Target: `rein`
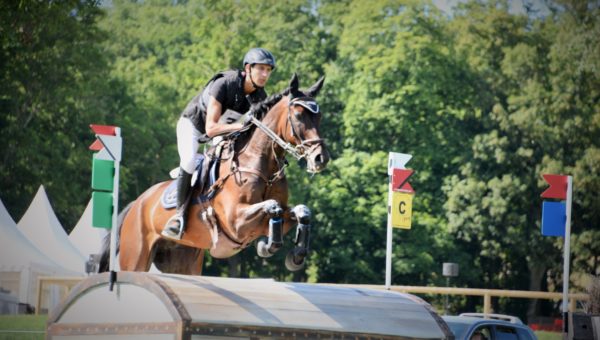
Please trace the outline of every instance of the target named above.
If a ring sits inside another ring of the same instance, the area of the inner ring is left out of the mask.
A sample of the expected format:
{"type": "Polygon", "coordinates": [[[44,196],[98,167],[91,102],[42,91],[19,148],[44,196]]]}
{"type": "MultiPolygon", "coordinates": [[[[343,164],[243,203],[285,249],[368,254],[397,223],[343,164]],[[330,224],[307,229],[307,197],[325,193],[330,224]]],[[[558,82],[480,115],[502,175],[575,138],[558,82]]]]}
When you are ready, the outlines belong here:
{"type": "Polygon", "coordinates": [[[270,138],[276,143],[280,146],[288,153],[298,160],[303,159],[306,155],[302,153],[295,147],[289,143],[286,142],[259,120],[255,116],[251,117],[251,122],[254,124],[270,138]]]}

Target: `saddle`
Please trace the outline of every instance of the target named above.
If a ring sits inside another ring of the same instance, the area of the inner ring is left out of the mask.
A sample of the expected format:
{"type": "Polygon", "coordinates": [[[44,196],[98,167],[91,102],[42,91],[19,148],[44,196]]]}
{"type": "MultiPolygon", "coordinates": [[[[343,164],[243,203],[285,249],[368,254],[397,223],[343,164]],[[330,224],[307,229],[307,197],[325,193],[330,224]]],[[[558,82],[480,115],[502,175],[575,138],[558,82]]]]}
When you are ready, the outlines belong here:
{"type": "MultiPolygon", "coordinates": [[[[191,197],[190,202],[191,205],[208,201],[213,198],[216,191],[209,191],[210,187],[218,180],[220,158],[212,156],[215,152],[211,154],[210,150],[206,154],[198,153],[195,160],[196,164],[194,173],[192,175],[192,192],[200,194],[191,197]]],[[[164,209],[172,209],[176,207],[177,203],[177,181],[172,181],[161,196],[160,202],[164,209]]],[[[172,179],[176,178],[180,168],[174,168],[169,174],[172,179]]]]}

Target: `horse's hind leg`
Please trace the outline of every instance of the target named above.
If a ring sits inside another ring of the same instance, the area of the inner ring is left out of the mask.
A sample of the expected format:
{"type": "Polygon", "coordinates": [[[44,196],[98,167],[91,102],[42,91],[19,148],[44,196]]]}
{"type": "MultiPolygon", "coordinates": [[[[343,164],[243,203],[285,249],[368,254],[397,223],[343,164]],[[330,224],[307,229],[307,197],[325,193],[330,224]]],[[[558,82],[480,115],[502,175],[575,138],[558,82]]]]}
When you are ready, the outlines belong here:
{"type": "MultiPolygon", "coordinates": [[[[121,270],[126,271],[147,271],[150,269],[152,253],[151,249],[152,245],[145,244],[147,242],[141,242],[143,243],[135,246],[125,247],[121,246],[120,257],[120,264],[121,270]]],[[[123,241],[127,240],[124,237],[123,241]]]]}
{"type": "Polygon", "coordinates": [[[285,261],[286,268],[291,271],[296,271],[302,269],[304,266],[307,254],[308,256],[310,236],[310,224],[311,214],[309,209],[304,205],[297,205],[292,209],[293,217],[298,223],[295,236],[293,241],[296,246],[288,252],[285,261]]]}
{"type": "Polygon", "coordinates": [[[188,262],[187,270],[186,270],[189,275],[201,275],[202,273],[204,258],[204,250],[202,249],[196,249],[197,253],[197,256],[191,256],[188,262]]]}
{"type": "Polygon", "coordinates": [[[148,238],[143,223],[141,204],[138,200],[124,219],[120,237],[120,266],[122,271],[146,271],[150,270],[151,258],[154,255],[152,249],[157,238],[148,238]]]}
{"type": "Polygon", "coordinates": [[[171,242],[166,240],[160,240],[155,247],[155,255],[153,261],[156,266],[161,272],[166,273],[193,275],[201,275],[204,256],[204,251],[205,250],[181,245],[175,245],[171,242]]]}
{"type": "MultiPolygon", "coordinates": [[[[136,245],[125,247],[122,244],[128,239],[124,238],[122,240],[120,252],[120,266],[122,271],[136,271],[140,272],[149,271],[153,254],[152,249],[153,244],[143,241],[136,245]]],[[[134,242],[139,242],[139,239],[128,242],[134,242]]]]}

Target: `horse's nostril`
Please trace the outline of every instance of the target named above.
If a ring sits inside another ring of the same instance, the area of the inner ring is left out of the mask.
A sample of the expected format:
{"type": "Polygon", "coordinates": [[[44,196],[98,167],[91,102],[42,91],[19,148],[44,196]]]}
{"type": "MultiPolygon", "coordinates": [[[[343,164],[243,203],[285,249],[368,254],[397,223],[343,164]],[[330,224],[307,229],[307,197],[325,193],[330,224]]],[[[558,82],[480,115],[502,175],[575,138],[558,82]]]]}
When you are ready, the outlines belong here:
{"type": "Polygon", "coordinates": [[[329,159],[328,158],[325,154],[318,154],[315,160],[316,163],[321,165],[324,166],[326,165],[329,159]]]}

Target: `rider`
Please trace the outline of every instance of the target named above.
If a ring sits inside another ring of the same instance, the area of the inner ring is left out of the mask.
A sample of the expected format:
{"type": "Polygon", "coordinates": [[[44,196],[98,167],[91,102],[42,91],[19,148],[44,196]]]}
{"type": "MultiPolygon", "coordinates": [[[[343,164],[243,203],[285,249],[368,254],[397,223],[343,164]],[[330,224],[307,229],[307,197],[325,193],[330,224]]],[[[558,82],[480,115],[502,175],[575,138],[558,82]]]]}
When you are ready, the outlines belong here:
{"type": "Polygon", "coordinates": [[[275,66],[275,58],[268,50],[261,48],[252,48],[245,55],[243,61],[243,70],[232,70],[217,73],[207,84],[202,91],[191,100],[182,113],[176,127],[178,152],[180,157],[180,167],[177,182],[177,212],[167,223],[162,232],[163,236],[173,239],[180,239],[185,229],[187,204],[191,191],[191,180],[195,165],[195,156],[200,143],[204,143],[216,136],[240,130],[250,121],[236,122],[242,115],[250,109],[251,104],[264,100],[267,96],[264,88],[275,66]]]}

